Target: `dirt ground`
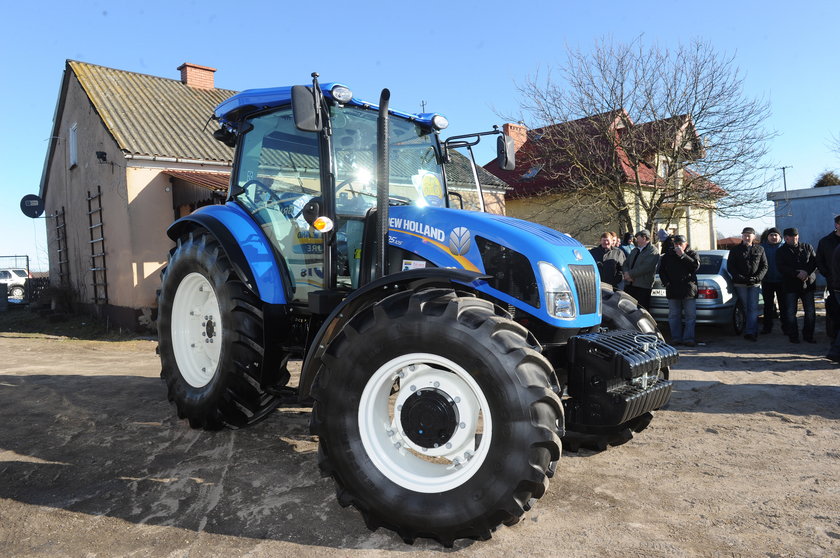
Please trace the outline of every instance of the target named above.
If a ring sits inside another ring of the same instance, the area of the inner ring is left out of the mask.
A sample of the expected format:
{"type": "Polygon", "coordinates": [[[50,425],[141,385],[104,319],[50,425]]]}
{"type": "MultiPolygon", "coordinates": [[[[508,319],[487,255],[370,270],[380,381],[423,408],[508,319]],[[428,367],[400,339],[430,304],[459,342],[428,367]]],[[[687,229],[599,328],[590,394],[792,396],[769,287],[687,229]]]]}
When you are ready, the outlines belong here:
{"type": "Polygon", "coordinates": [[[190,430],[166,402],[153,341],[83,341],[33,334],[0,333],[0,556],[192,556],[384,556],[456,554],[462,556],[773,556],[840,556],[840,369],[822,358],[828,343],[792,345],[778,332],[753,343],[704,327],[697,333],[708,345],[681,351],[683,356],[672,374],[676,388],[670,404],[658,413],[651,426],[628,443],[601,453],[564,453],[548,493],[516,526],[499,528],[489,542],[460,541],[450,550],[424,539],[409,547],[390,531],[368,532],[356,511],[338,506],[331,480],[320,478],[306,409],[285,408],[251,429],[212,433],[190,430]]]}

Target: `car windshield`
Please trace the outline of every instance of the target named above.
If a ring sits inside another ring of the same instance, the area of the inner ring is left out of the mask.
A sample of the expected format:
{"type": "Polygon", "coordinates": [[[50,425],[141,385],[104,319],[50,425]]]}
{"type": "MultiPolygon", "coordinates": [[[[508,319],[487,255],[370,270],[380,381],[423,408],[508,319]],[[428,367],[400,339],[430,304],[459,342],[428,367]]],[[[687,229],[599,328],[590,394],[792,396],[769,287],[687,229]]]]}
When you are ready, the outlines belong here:
{"type": "Polygon", "coordinates": [[[721,265],[723,258],[721,255],[713,254],[699,254],[700,262],[700,266],[696,274],[716,274],[720,273],[721,265]]]}

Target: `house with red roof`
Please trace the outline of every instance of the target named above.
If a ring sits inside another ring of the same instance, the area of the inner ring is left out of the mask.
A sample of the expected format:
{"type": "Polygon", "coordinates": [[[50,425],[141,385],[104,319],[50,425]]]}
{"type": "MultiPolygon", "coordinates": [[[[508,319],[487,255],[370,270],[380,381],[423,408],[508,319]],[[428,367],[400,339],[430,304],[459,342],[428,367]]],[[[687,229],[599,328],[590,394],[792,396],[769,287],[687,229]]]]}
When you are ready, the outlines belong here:
{"type": "Polygon", "coordinates": [[[537,222],[570,234],[586,244],[596,244],[603,231],[628,232],[648,228],[686,236],[694,249],[712,249],[716,247],[715,222],[716,201],[726,193],[690,167],[692,163],[706,157],[703,143],[689,115],[683,115],[637,125],[623,109],[530,130],[521,124],[504,124],[504,132],[513,138],[516,146],[516,169],[509,171],[501,170],[494,159],[484,168],[504,181],[511,187],[506,196],[506,215],[537,222]]]}

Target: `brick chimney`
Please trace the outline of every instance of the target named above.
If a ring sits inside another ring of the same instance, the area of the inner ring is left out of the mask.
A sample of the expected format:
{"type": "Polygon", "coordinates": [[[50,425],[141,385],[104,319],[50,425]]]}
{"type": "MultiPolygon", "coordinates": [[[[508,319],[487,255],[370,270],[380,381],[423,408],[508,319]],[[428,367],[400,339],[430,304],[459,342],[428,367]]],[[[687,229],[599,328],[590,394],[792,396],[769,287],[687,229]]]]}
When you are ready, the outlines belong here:
{"type": "Polygon", "coordinates": [[[178,69],[181,73],[181,82],[191,87],[199,89],[214,89],[214,73],[217,69],[184,62],[178,69]]]}
{"type": "Polygon", "coordinates": [[[527,140],[527,129],[524,125],[509,123],[505,123],[503,126],[503,132],[514,140],[515,151],[518,151],[527,140]]]}

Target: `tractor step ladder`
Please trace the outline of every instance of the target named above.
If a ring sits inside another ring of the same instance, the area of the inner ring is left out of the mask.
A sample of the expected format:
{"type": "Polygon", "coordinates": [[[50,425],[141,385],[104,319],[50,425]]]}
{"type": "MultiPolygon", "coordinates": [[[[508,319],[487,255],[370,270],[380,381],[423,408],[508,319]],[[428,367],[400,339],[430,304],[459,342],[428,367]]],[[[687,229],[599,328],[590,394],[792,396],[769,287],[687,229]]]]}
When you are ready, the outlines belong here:
{"type": "Polygon", "coordinates": [[[90,268],[93,291],[93,304],[108,304],[108,288],[105,255],[104,232],[102,216],[102,199],[101,186],[97,186],[97,190],[94,194],[89,191],[87,195],[90,239],[89,243],[91,252],[90,259],[90,268]]]}

